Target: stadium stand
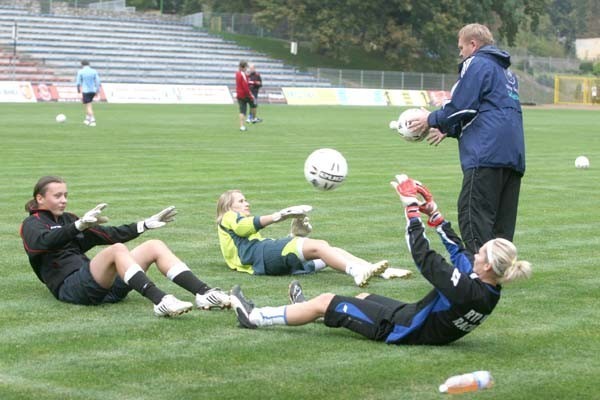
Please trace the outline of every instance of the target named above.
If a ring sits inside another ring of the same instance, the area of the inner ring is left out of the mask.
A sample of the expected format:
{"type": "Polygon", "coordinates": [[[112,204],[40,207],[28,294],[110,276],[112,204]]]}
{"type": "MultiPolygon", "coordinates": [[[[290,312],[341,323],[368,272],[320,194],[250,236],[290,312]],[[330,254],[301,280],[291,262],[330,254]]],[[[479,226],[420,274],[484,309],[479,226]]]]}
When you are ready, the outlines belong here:
{"type": "Polygon", "coordinates": [[[183,22],[122,19],[35,14],[27,10],[0,7],[0,49],[4,49],[0,57],[0,80],[27,80],[38,82],[73,80],[82,59],[86,59],[99,71],[104,82],[215,85],[231,85],[239,60],[244,59],[255,63],[269,86],[329,86],[328,81],[318,80],[308,72],[302,72],[279,61],[193,27],[183,22]],[[17,25],[16,58],[12,57],[14,44],[13,33],[15,21],[17,25]]]}

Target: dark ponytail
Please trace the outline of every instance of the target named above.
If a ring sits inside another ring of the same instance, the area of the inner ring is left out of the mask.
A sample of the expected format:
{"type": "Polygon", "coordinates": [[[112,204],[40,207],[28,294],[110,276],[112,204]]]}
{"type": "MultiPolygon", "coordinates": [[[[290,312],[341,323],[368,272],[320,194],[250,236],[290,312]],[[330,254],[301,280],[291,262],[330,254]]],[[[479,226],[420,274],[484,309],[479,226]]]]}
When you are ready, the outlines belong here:
{"type": "Polygon", "coordinates": [[[33,192],[33,198],[28,201],[25,205],[25,211],[30,213],[30,211],[38,208],[38,204],[36,198],[37,194],[44,196],[47,190],[48,185],[51,183],[66,183],[61,177],[55,176],[45,176],[40,178],[34,187],[33,192]]]}

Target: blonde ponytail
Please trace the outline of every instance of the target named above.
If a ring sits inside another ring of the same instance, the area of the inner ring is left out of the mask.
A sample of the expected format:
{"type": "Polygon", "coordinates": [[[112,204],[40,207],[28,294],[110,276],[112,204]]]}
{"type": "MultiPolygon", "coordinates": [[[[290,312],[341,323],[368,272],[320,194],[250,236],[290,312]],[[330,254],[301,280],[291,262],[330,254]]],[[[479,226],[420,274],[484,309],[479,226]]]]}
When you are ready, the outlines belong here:
{"type": "Polygon", "coordinates": [[[531,265],[528,261],[517,260],[517,250],[514,244],[505,239],[497,238],[487,242],[486,252],[488,261],[491,265],[494,272],[499,277],[498,281],[501,283],[508,283],[520,279],[525,279],[530,278],[532,271],[531,265]]]}

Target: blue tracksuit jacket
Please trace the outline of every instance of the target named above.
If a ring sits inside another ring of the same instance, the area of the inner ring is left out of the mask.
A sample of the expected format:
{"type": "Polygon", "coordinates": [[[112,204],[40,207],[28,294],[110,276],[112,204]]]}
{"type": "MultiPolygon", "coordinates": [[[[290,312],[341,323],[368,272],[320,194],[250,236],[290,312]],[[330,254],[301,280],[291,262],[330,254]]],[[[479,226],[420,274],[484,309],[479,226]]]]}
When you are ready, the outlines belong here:
{"type": "Polygon", "coordinates": [[[460,77],[452,89],[451,100],[439,110],[434,111],[429,115],[428,122],[430,126],[438,128],[449,136],[458,138],[461,166],[463,171],[477,167],[510,168],[522,174],[525,172],[525,151],[522,114],[519,96],[518,78],[509,70],[510,62],[510,55],[494,46],[488,45],[482,47],[459,65],[460,77]]]}

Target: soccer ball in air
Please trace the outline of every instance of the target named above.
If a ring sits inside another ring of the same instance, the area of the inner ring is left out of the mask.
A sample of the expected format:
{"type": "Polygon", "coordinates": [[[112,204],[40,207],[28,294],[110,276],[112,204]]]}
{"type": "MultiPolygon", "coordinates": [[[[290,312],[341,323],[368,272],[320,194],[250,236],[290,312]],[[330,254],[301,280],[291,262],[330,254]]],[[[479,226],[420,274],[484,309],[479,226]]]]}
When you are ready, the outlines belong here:
{"type": "Polygon", "coordinates": [[[348,171],[347,161],[341,153],[336,150],[327,148],[316,150],[308,156],[305,162],[304,169],[304,173],[306,180],[316,188],[324,191],[333,190],[342,184],[346,178],[348,171]]]}
{"type": "MultiPolygon", "coordinates": [[[[395,127],[402,138],[408,141],[420,141],[424,139],[427,133],[426,131],[422,133],[413,131],[410,126],[409,121],[416,118],[416,117],[420,117],[423,113],[423,111],[417,108],[410,108],[401,113],[398,119],[395,127]]],[[[392,122],[390,122],[390,128],[394,128],[392,122]]]]}
{"type": "Polygon", "coordinates": [[[589,168],[590,164],[589,160],[587,157],[583,156],[580,156],[576,158],[575,163],[575,167],[578,169],[585,169],[589,168]]]}
{"type": "Polygon", "coordinates": [[[57,123],[62,123],[66,121],[66,117],[65,115],[61,113],[62,114],[58,114],[55,119],[57,123]]]}

